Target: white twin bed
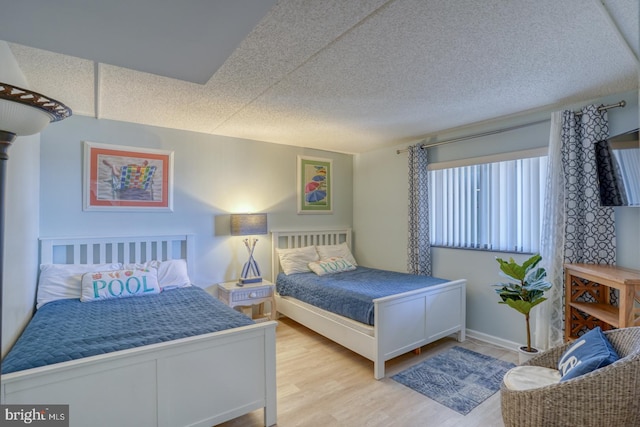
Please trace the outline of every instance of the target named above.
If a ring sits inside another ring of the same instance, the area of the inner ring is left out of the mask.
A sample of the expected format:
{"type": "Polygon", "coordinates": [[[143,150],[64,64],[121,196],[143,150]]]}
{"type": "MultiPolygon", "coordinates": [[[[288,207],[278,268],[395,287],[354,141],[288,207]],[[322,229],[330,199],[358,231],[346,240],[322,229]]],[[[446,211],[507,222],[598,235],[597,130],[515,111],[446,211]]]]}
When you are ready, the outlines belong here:
{"type": "MultiPolygon", "coordinates": [[[[212,426],[260,408],[264,408],[264,425],[269,426],[276,424],[275,322],[271,321],[212,332],[18,371],[2,375],[0,383],[0,397],[3,404],[69,404],[71,426],[212,426]]],[[[191,268],[193,253],[193,235],[111,238],[41,239],[41,264],[141,263],[152,260],[186,259],[187,266],[191,268]]],[[[145,296],[124,299],[141,300],[154,296],[145,296]]],[[[79,304],[103,304],[99,301],[79,304]]],[[[159,296],[175,290],[162,291],[159,296]]]]}
{"type": "MultiPolygon", "coordinates": [[[[457,334],[458,341],[465,340],[465,328],[466,280],[454,280],[413,290],[373,299],[373,316],[375,321],[373,326],[321,309],[292,297],[276,294],[276,303],[277,311],[286,316],[374,362],[374,377],[379,380],[385,376],[385,361],[452,334],[457,334]]],[[[351,249],[351,228],[298,231],[272,231],[272,262],[273,282],[276,283],[282,270],[278,254],[278,249],[291,249],[312,246],[338,245],[345,243],[351,249]]]]}

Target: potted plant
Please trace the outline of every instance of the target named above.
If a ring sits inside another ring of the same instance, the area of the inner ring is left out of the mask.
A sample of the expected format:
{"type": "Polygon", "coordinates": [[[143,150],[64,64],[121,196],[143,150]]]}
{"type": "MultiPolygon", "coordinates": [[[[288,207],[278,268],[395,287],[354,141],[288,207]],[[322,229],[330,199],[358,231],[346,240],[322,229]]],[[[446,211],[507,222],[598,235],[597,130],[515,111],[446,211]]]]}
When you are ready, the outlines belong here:
{"type": "Polygon", "coordinates": [[[552,287],[552,284],[546,280],[546,272],[544,268],[534,268],[543,259],[538,253],[521,264],[516,263],[511,257],[508,262],[500,258],[496,258],[503,276],[512,280],[507,283],[500,283],[493,286],[499,287],[495,290],[501,299],[500,304],[506,304],[521,313],[525,316],[526,330],[526,346],[520,347],[521,363],[536,354],[539,351],[531,346],[530,317],[530,312],[532,308],[546,300],[544,293],[552,287]]]}

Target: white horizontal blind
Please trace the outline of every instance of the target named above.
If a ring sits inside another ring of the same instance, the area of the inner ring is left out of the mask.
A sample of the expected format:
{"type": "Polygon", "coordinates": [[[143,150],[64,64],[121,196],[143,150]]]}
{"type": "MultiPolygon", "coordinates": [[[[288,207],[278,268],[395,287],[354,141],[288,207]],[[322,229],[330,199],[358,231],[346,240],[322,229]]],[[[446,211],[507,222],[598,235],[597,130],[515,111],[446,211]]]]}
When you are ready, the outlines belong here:
{"type": "Polygon", "coordinates": [[[437,246],[517,252],[535,252],[539,250],[541,216],[542,215],[547,165],[546,156],[544,156],[430,171],[430,207],[431,245],[437,246]]]}
{"type": "Polygon", "coordinates": [[[622,178],[625,183],[624,187],[629,205],[634,206],[640,206],[640,170],[637,165],[640,165],[640,150],[622,149],[624,150],[613,150],[614,155],[620,168],[620,173],[622,178]]]}

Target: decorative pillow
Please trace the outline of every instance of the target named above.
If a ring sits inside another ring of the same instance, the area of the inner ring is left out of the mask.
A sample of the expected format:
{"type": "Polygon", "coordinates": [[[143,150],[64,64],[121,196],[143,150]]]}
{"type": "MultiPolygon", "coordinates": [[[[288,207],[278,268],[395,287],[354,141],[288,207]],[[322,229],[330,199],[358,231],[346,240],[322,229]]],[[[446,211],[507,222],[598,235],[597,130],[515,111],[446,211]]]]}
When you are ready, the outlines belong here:
{"type": "Polygon", "coordinates": [[[150,268],[148,269],[130,269],[111,271],[85,273],[82,278],[82,292],[81,301],[86,302],[117,298],[156,294],[160,293],[161,290],[158,283],[158,277],[156,268],[150,268]]]}
{"type": "Polygon", "coordinates": [[[574,378],[610,364],[619,359],[618,355],[602,331],[600,327],[596,327],[575,340],[573,344],[566,350],[560,359],[558,364],[558,368],[562,376],[561,381],[565,381],[574,378]]]}
{"type": "Polygon", "coordinates": [[[310,272],[309,263],[319,260],[318,254],[314,246],[306,246],[306,247],[286,249],[277,249],[277,251],[283,272],[288,275],[290,274],[310,272]]]}
{"type": "Polygon", "coordinates": [[[186,259],[173,259],[164,261],[154,260],[143,263],[127,264],[123,267],[126,269],[148,269],[153,268],[157,269],[158,282],[161,289],[171,289],[191,286],[191,281],[188,275],[186,259]]]}
{"type": "Polygon", "coordinates": [[[81,297],[81,289],[82,275],[88,272],[112,270],[117,270],[122,268],[121,263],[109,263],[107,264],[44,264],[40,266],[40,273],[37,294],[37,309],[50,302],[60,299],[77,299],[81,297]]]}
{"type": "Polygon", "coordinates": [[[506,387],[510,390],[527,390],[546,386],[559,383],[561,378],[560,372],[554,369],[538,366],[532,366],[526,365],[524,366],[517,366],[509,370],[504,376],[503,380],[506,387]]]}
{"type": "Polygon", "coordinates": [[[344,242],[338,245],[328,245],[316,246],[316,249],[321,259],[326,259],[334,257],[338,257],[343,258],[350,263],[355,266],[357,266],[356,261],[351,252],[347,244],[344,242]]]}
{"type": "Polygon", "coordinates": [[[356,266],[352,264],[344,258],[336,257],[332,257],[330,258],[321,260],[309,263],[309,268],[319,276],[347,271],[355,270],[356,266]]]}

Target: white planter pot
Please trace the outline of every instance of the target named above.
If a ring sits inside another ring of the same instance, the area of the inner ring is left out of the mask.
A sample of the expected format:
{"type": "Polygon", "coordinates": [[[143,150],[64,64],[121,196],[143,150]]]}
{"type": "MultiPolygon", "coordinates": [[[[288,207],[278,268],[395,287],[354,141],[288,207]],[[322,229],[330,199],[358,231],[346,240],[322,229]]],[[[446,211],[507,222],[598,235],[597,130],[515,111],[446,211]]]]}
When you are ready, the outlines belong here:
{"type": "Polygon", "coordinates": [[[540,354],[539,350],[533,347],[531,352],[527,351],[527,345],[519,347],[518,357],[519,355],[519,364],[521,365],[539,354],[540,354]]]}

